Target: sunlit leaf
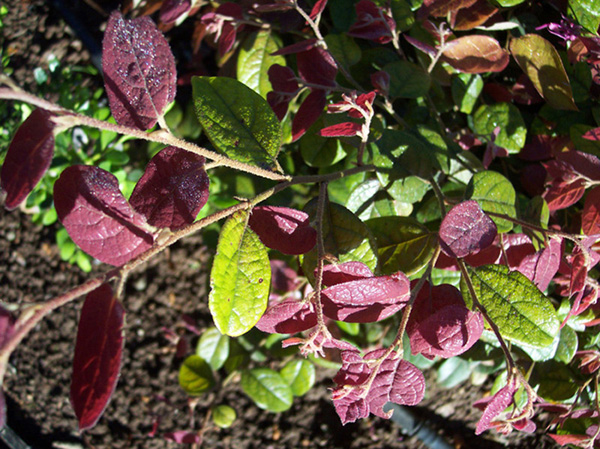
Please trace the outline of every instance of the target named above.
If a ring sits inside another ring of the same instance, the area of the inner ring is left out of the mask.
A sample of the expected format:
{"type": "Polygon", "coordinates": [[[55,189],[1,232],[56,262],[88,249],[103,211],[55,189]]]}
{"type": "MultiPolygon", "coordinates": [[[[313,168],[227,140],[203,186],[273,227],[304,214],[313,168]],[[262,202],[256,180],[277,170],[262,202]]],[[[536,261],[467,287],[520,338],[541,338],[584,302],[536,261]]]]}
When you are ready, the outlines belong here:
{"type": "MultiPolygon", "coordinates": [[[[516,197],[516,193],[510,181],[498,172],[490,171],[482,171],[474,175],[471,180],[466,195],[467,198],[477,201],[484,211],[489,212],[506,215],[506,216],[516,218],[516,210],[515,205],[516,197]]],[[[510,231],[513,227],[513,223],[505,219],[491,216],[497,227],[498,233],[504,233],[510,231]]]]}
{"type": "Polygon", "coordinates": [[[166,107],[175,99],[176,83],[176,74],[175,61],[169,45],[150,17],[141,17],[131,20],[124,19],[119,11],[114,11],[109,18],[103,41],[102,64],[106,90],[112,113],[118,123],[143,129],[151,129],[164,114],[166,107]]]}
{"type": "Polygon", "coordinates": [[[265,99],[268,92],[272,90],[271,84],[267,72],[272,65],[277,64],[284,66],[286,65],[285,56],[271,54],[281,48],[281,40],[269,30],[263,30],[250,34],[244,41],[238,53],[237,66],[237,79],[258,93],[265,99]]]}
{"type": "Polygon", "coordinates": [[[81,311],[76,341],[71,380],[70,395],[73,408],[77,417],[80,431],[94,426],[104,411],[115,389],[119,376],[123,342],[124,309],[113,293],[109,284],[104,284],[88,294],[81,311]]]}
{"type": "Polygon", "coordinates": [[[221,231],[210,277],[211,291],[209,297],[209,307],[216,326],[223,335],[237,336],[245,333],[255,325],[266,310],[271,280],[271,271],[266,248],[255,233],[248,226],[248,212],[244,211],[232,215],[225,223],[221,231]]]}
{"type": "Polygon", "coordinates": [[[198,342],[196,349],[196,354],[205,360],[210,365],[213,370],[218,370],[223,366],[229,354],[229,337],[220,333],[216,328],[212,327],[204,331],[198,342]]]}
{"type": "Polygon", "coordinates": [[[497,40],[485,35],[469,35],[457,39],[451,42],[447,49],[443,51],[441,59],[449,64],[456,69],[462,72],[469,73],[502,72],[509,63],[509,53],[501,47],[497,40]]]}
{"type": "Polygon", "coordinates": [[[573,97],[571,86],[560,57],[557,51],[551,43],[536,33],[527,35],[512,39],[510,45],[511,53],[521,68],[528,76],[541,96],[547,101],[549,105],[556,109],[577,110],[573,97]]]}
{"type": "Polygon", "coordinates": [[[473,115],[473,124],[475,133],[485,136],[492,136],[497,128],[500,130],[495,138],[494,143],[499,146],[506,149],[510,154],[517,153],[522,149],[525,144],[527,129],[519,109],[515,106],[509,103],[495,103],[497,104],[485,105],[480,106],[473,115]]]}
{"type": "Polygon", "coordinates": [[[289,384],[294,396],[302,396],[311,389],[315,382],[315,373],[316,373],[314,365],[309,360],[293,360],[289,362],[282,368],[280,373],[284,380],[289,384]]]}
{"type": "Polygon", "coordinates": [[[142,215],[135,212],[120,191],[117,178],[105,170],[91,166],[75,165],[65,169],[54,185],[54,202],[58,217],[75,243],[87,253],[103,262],[117,266],[125,263],[151,247],[154,239],[142,215]]]}
{"type": "MultiPolygon", "coordinates": [[[[537,348],[543,348],[552,344],[559,331],[559,321],[555,310],[548,298],[530,281],[520,273],[501,265],[485,265],[469,271],[471,279],[476,295],[492,320],[505,338],[537,348]]],[[[465,298],[472,298],[463,278],[461,282],[461,290],[465,298]]]]}
{"type": "Polygon", "coordinates": [[[233,159],[261,167],[276,170],[278,166],[276,159],[280,148],[281,134],[279,122],[273,111],[266,101],[257,93],[242,83],[234,79],[222,77],[192,77],[193,95],[197,117],[205,132],[215,147],[233,159]]]}
{"type": "Polygon", "coordinates": [[[235,421],[237,417],[235,410],[231,407],[227,405],[219,405],[211,409],[212,413],[211,414],[213,422],[220,428],[226,428],[230,427],[235,421]]]}

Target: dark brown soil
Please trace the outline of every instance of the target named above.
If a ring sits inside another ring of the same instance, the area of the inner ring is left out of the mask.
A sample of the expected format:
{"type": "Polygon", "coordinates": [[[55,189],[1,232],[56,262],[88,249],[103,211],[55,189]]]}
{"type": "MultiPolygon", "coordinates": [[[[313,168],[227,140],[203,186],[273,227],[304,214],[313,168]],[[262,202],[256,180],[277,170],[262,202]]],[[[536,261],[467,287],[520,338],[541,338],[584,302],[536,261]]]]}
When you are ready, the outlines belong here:
{"type": "MultiPolygon", "coordinates": [[[[207,307],[207,275],[210,265],[210,254],[203,245],[201,236],[192,236],[157,257],[128,280],[123,302],[127,313],[126,338],[121,377],[113,398],[97,426],[80,436],[77,431],[77,423],[69,402],[69,379],[80,301],[69,304],[45,319],[14,353],[4,387],[7,397],[8,425],[35,449],[68,447],[111,448],[161,448],[178,446],[160,437],[166,432],[191,428],[189,400],[177,383],[178,360],[174,347],[165,336],[164,329],[182,330],[182,316],[190,316],[201,331],[212,324],[207,307]],[[155,438],[149,435],[158,419],[159,423],[155,438]]],[[[258,448],[426,448],[414,437],[404,436],[401,429],[390,421],[373,418],[342,427],[328,395],[333,373],[320,369],[318,384],[285,413],[273,414],[258,409],[243,393],[235,380],[220,390],[201,397],[193,415],[195,429],[200,428],[210,404],[229,404],[237,410],[238,418],[232,428],[220,430],[207,427],[202,447],[243,449],[258,448]]],[[[47,300],[79,284],[89,277],[60,260],[54,241],[55,229],[36,226],[23,213],[0,210],[0,301],[9,307],[16,308],[47,300]]],[[[3,21],[16,33],[6,31],[4,45],[13,51],[16,81],[33,88],[31,72],[50,51],[66,63],[86,64],[89,54],[50,5],[41,0],[22,1],[9,0],[10,15],[3,21]]],[[[455,448],[556,448],[548,437],[537,435],[503,440],[491,432],[476,438],[473,430],[480,414],[470,405],[484,393],[480,387],[464,386],[444,391],[429,381],[426,400],[413,410],[417,416],[439,433],[455,448]]],[[[185,334],[193,344],[193,334],[185,334]]],[[[63,2],[71,5],[86,2],[63,2]]],[[[96,273],[107,267],[98,266],[96,273]]],[[[95,22],[102,23],[102,15],[95,22]]]]}

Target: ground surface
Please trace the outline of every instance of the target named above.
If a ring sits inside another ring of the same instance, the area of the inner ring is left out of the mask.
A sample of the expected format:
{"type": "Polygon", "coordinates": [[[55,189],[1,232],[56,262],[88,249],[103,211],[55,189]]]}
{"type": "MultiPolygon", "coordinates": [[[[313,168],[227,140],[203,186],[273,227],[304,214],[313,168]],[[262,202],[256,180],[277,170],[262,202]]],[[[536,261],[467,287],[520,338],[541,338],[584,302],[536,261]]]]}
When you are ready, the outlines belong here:
{"type": "MultiPolygon", "coordinates": [[[[69,379],[80,301],[67,305],[42,322],[14,354],[5,384],[8,406],[8,424],[35,449],[66,447],[115,448],[160,448],[178,446],[159,437],[165,432],[191,428],[187,398],[177,383],[178,364],[172,344],[165,338],[163,328],[176,329],[184,315],[191,317],[200,330],[212,325],[207,307],[206,281],[211,255],[203,246],[201,236],[192,236],[157,258],[129,278],[123,302],[127,312],[126,340],[121,377],[115,395],[97,426],[82,436],[77,433],[76,421],[68,400],[69,379]],[[160,422],[156,437],[148,436],[158,418],[160,422]]],[[[195,427],[199,428],[211,403],[227,403],[236,409],[239,417],[233,428],[221,430],[211,428],[205,433],[203,448],[300,448],[304,447],[353,448],[426,448],[414,437],[404,436],[400,428],[388,421],[375,418],[342,427],[329,398],[331,372],[320,370],[318,384],[285,413],[273,414],[260,410],[247,399],[235,381],[221,390],[202,397],[194,413],[195,427]]],[[[84,281],[88,276],[60,261],[54,241],[55,229],[36,226],[23,213],[0,210],[0,301],[15,306],[44,301],[84,281]]],[[[3,47],[12,51],[16,80],[30,89],[33,85],[31,72],[51,52],[66,63],[88,63],[89,55],[52,6],[41,0],[26,1],[10,0],[3,47]]],[[[470,404],[485,392],[480,388],[465,386],[445,391],[429,381],[426,399],[413,410],[418,417],[440,434],[455,448],[556,448],[549,438],[539,435],[503,440],[491,433],[475,438],[473,430],[480,415],[470,404]]],[[[79,10],[85,2],[63,2],[90,23],[103,21],[101,16],[94,18],[91,9],[79,10]]]]}

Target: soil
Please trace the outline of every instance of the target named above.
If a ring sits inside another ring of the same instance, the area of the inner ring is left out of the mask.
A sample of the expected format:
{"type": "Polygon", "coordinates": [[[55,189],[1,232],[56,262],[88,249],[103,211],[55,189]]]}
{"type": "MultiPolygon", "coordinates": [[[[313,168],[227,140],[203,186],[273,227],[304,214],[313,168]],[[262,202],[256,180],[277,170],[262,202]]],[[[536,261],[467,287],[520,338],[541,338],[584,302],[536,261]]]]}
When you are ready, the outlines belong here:
{"type": "MultiPolygon", "coordinates": [[[[427,448],[418,438],[404,435],[402,429],[391,421],[374,417],[342,427],[329,397],[333,372],[319,368],[318,383],[305,396],[295,399],[291,409],[279,415],[262,411],[245,396],[235,380],[221,389],[201,397],[192,413],[188,398],[178,384],[177,375],[179,363],[174,346],[166,337],[165,328],[184,333],[183,318],[191,319],[200,331],[212,325],[207,305],[207,277],[211,255],[203,244],[201,235],[194,235],[180,242],[131,275],[127,283],[123,301],[127,314],[126,337],[121,376],[115,393],[98,425],[83,434],[77,433],[77,423],[69,402],[70,368],[81,300],[68,304],[46,318],[13,354],[4,387],[7,401],[8,425],[32,448],[162,448],[179,446],[160,437],[166,432],[187,429],[200,428],[211,404],[229,404],[236,409],[238,417],[231,429],[217,429],[207,425],[202,447],[243,449],[260,448],[427,448]]],[[[54,240],[56,228],[33,225],[28,216],[18,211],[7,212],[0,208],[0,300],[9,307],[16,308],[44,301],[80,284],[90,276],[60,260],[54,240]]],[[[9,14],[5,19],[4,49],[10,49],[15,81],[33,90],[32,71],[51,52],[67,64],[89,64],[90,54],[51,5],[41,0],[22,1],[8,0],[9,14]]],[[[441,435],[455,448],[549,448],[558,446],[540,432],[532,436],[512,435],[507,440],[492,432],[476,437],[473,430],[481,414],[470,405],[485,393],[485,389],[465,384],[451,390],[439,389],[430,373],[426,398],[419,406],[411,409],[418,419],[441,435]]],[[[64,2],[67,6],[90,23],[90,33],[97,36],[105,17],[85,2],[64,2]]],[[[185,332],[188,343],[195,343],[193,334],[185,332]]],[[[105,271],[106,266],[95,266],[94,273],[105,271]]]]}

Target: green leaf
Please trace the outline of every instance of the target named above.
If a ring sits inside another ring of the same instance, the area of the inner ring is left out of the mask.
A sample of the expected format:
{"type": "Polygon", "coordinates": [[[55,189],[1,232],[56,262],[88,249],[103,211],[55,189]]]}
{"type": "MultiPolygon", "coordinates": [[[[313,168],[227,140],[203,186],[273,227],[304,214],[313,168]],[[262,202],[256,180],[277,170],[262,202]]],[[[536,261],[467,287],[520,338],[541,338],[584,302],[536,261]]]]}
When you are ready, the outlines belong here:
{"type": "Polygon", "coordinates": [[[460,73],[453,77],[451,87],[452,97],[455,103],[463,113],[470,114],[483,88],[484,83],[481,75],[477,74],[460,73]]]}
{"type": "Polygon", "coordinates": [[[203,393],[212,387],[215,383],[212,370],[208,363],[198,355],[191,355],[185,359],[179,370],[179,383],[180,385],[188,395],[196,396],[203,393]]]}
{"type": "Polygon", "coordinates": [[[392,16],[396,22],[396,27],[398,31],[406,31],[410,29],[413,25],[415,21],[414,15],[412,11],[409,3],[405,0],[392,0],[391,5],[392,16]]]}
{"type": "Polygon", "coordinates": [[[566,401],[570,399],[577,393],[578,387],[576,380],[576,374],[566,365],[560,364],[555,361],[550,361],[536,365],[535,372],[538,376],[539,384],[537,394],[546,400],[553,401],[566,401]]]}
{"type": "MultiPolygon", "coordinates": [[[[355,261],[363,262],[373,271],[377,271],[377,251],[375,242],[367,226],[354,214],[346,208],[338,204],[326,201],[323,219],[323,240],[325,252],[338,258],[340,262],[355,261]]],[[[317,248],[302,256],[302,269],[311,282],[314,280],[314,270],[317,265],[317,248]]],[[[317,214],[317,197],[307,204],[304,210],[314,220],[317,214]]]]}
{"type": "Polygon", "coordinates": [[[549,105],[557,109],[577,110],[573,97],[571,86],[558,52],[550,42],[537,34],[527,34],[527,35],[512,39],[510,43],[510,51],[521,68],[527,75],[540,95],[547,101],[549,105]]]}
{"type": "Polygon", "coordinates": [[[473,115],[473,126],[475,133],[482,135],[491,137],[496,127],[500,128],[499,133],[495,140],[495,144],[508,150],[510,154],[518,153],[523,147],[525,143],[527,131],[524,121],[518,108],[510,103],[498,103],[490,105],[481,105],[473,115]]]}
{"type": "Polygon", "coordinates": [[[362,213],[358,216],[362,219],[369,217],[373,203],[371,202],[369,207],[362,207],[366,203],[371,200],[381,187],[380,182],[376,179],[369,179],[358,185],[353,189],[346,203],[347,208],[354,213],[356,213],[362,208],[362,213]]]}
{"type": "Polygon", "coordinates": [[[250,34],[244,41],[239,52],[237,62],[237,79],[266,99],[267,93],[271,91],[272,87],[267,74],[268,70],[272,65],[277,64],[284,66],[286,65],[285,57],[281,55],[277,56],[270,55],[282,47],[281,40],[269,30],[263,30],[250,34]]]}
{"type": "Polygon", "coordinates": [[[600,157],[600,141],[594,140],[586,139],[582,137],[585,133],[596,127],[583,124],[576,124],[572,126],[571,125],[569,134],[574,145],[576,150],[594,155],[600,157]]]}
{"type": "Polygon", "coordinates": [[[311,389],[315,382],[315,369],[313,364],[307,360],[292,360],[283,367],[280,373],[283,378],[289,385],[294,396],[302,396],[311,389]]]}
{"type": "MultiPolygon", "coordinates": [[[[532,282],[519,272],[515,271],[511,272],[508,267],[500,265],[485,265],[468,271],[477,297],[487,312],[492,321],[496,324],[502,336],[517,343],[521,343],[536,348],[544,348],[552,344],[559,331],[560,324],[555,310],[550,301],[532,282]]],[[[467,304],[473,304],[471,295],[464,279],[461,279],[461,290],[467,304]]]]}
{"type": "Polygon", "coordinates": [[[281,134],[279,121],[265,99],[244,84],[232,78],[218,77],[193,77],[192,82],[194,103],[198,119],[208,137],[214,146],[231,158],[246,163],[269,169],[280,170],[276,159],[280,148],[281,134]]]}
{"type": "Polygon", "coordinates": [[[438,242],[437,235],[431,232],[425,227],[412,218],[406,217],[391,216],[371,219],[365,222],[375,237],[378,249],[379,262],[382,274],[387,275],[401,271],[410,276],[420,270],[430,261],[438,242]]]}
{"type": "Polygon", "coordinates": [[[594,1],[587,0],[569,0],[569,7],[576,19],[576,21],[588,31],[592,33],[597,34],[598,27],[600,26],[600,9],[594,1]]]}
{"type": "Polygon", "coordinates": [[[347,154],[343,147],[342,142],[338,139],[326,138],[319,135],[315,130],[324,127],[323,122],[320,120],[316,123],[322,125],[317,129],[314,124],[309,130],[300,140],[300,152],[306,164],[312,167],[328,167],[342,160],[347,154]]]}
{"type": "MultiPolygon", "coordinates": [[[[472,178],[465,194],[466,199],[476,200],[484,211],[506,215],[510,217],[516,218],[516,206],[515,208],[516,194],[514,188],[509,180],[499,173],[492,171],[483,171],[475,174],[472,178]]],[[[497,227],[499,233],[509,232],[513,227],[513,222],[504,219],[491,216],[497,227]]]]}
{"type": "Polygon", "coordinates": [[[410,176],[397,180],[392,183],[386,191],[397,201],[413,204],[421,201],[427,192],[431,189],[431,185],[427,182],[420,178],[415,176],[410,176]]]}
{"type": "Polygon", "coordinates": [[[515,6],[524,2],[526,0],[496,0],[496,4],[497,3],[502,7],[510,7],[515,6]]]}
{"type": "Polygon", "coordinates": [[[256,404],[260,408],[273,412],[281,412],[291,408],[293,397],[292,389],[279,373],[273,370],[266,368],[255,368],[257,369],[247,370],[242,373],[241,384],[243,390],[256,404]]]}
{"type": "Polygon", "coordinates": [[[216,371],[223,366],[229,355],[229,337],[222,335],[216,328],[212,327],[204,332],[200,338],[196,348],[196,354],[208,362],[212,369],[216,371]]]}
{"type": "Polygon", "coordinates": [[[339,64],[346,69],[360,61],[361,56],[361,52],[360,48],[352,38],[344,34],[330,34],[325,37],[325,39],[328,49],[339,64]]]}
{"type": "Polygon", "coordinates": [[[466,381],[470,377],[472,370],[477,363],[467,361],[459,357],[451,357],[441,363],[437,370],[437,383],[444,388],[453,388],[466,381]]]}
{"type": "Polygon", "coordinates": [[[228,428],[233,424],[237,417],[235,410],[231,407],[227,405],[219,405],[212,408],[211,413],[212,419],[215,425],[221,428],[228,428]]]}
{"type": "Polygon", "coordinates": [[[573,329],[568,326],[564,326],[561,330],[560,334],[560,338],[558,346],[555,357],[555,361],[556,360],[565,364],[569,364],[572,360],[574,356],[578,349],[578,340],[577,333],[573,329]]]}
{"type": "Polygon", "coordinates": [[[234,213],[224,224],[220,236],[210,278],[211,290],[209,297],[209,307],[217,328],[223,335],[236,336],[242,335],[253,327],[266,310],[271,280],[271,270],[268,257],[267,250],[258,237],[247,225],[248,217],[248,211],[234,213]]]}
{"type": "Polygon", "coordinates": [[[413,63],[402,60],[386,64],[382,69],[390,75],[390,86],[389,93],[392,98],[416,98],[421,97],[427,94],[431,84],[430,74],[421,67],[413,63]]]}

